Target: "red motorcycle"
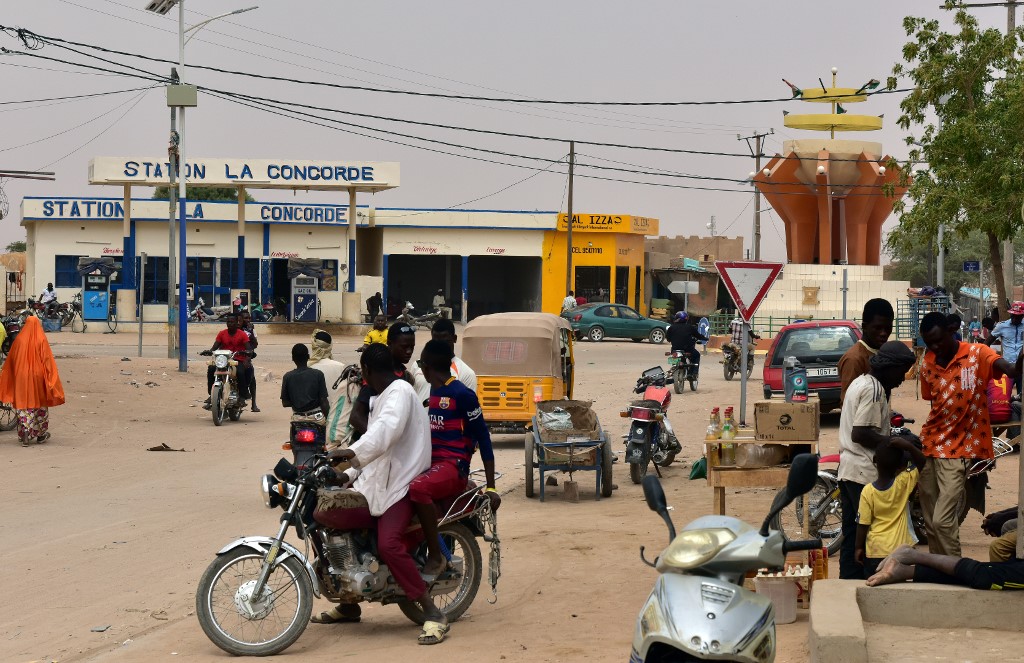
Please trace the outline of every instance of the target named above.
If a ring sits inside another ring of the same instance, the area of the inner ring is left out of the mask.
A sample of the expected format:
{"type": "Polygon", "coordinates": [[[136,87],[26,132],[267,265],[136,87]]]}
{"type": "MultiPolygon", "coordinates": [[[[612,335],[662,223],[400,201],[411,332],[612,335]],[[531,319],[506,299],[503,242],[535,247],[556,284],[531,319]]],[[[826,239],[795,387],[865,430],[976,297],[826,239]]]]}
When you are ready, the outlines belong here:
{"type": "Polygon", "coordinates": [[[626,461],[629,465],[631,482],[640,484],[652,461],[657,471],[657,467],[666,467],[672,463],[681,447],[667,418],[666,413],[672,397],[671,390],[667,385],[673,382],[659,365],[644,371],[635,386],[634,393],[643,394],[643,399],[632,403],[620,413],[621,417],[631,419],[629,429],[624,437],[626,441],[626,461]]]}

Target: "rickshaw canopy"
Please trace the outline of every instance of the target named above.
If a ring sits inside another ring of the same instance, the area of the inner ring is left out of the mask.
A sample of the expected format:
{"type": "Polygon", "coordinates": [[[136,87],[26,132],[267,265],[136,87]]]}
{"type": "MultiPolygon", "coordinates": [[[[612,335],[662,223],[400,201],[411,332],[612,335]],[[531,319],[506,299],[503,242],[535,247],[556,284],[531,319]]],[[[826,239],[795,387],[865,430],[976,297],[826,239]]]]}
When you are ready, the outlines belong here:
{"type": "Polygon", "coordinates": [[[568,321],[556,315],[545,313],[510,312],[478,316],[466,326],[461,335],[462,345],[462,359],[480,375],[562,376],[563,372],[563,350],[567,345],[572,332],[568,321]]]}

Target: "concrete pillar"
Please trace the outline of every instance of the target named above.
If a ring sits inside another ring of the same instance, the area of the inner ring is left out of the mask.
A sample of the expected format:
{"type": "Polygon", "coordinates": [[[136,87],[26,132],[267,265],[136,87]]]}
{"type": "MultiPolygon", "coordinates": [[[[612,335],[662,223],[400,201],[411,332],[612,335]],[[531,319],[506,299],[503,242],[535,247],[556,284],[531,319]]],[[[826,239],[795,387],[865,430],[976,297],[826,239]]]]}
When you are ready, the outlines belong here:
{"type": "Polygon", "coordinates": [[[136,320],[137,300],[137,288],[141,288],[142,284],[136,284],[136,271],[135,267],[136,253],[135,240],[131,215],[131,185],[127,183],[124,187],[123,243],[122,252],[121,286],[116,295],[116,303],[118,319],[123,322],[132,322],[136,320]]]}
{"type": "Polygon", "coordinates": [[[469,282],[468,277],[468,268],[469,270],[468,256],[461,256],[462,269],[461,288],[461,322],[465,325],[468,321],[468,305],[469,299],[468,286],[469,282]]]}
{"type": "Polygon", "coordinates": [[[349,191],[348,221],[347,230],[348,277],[345,291],[342,296],[342,322],[351,324],[360,322],[362,301],[360,294],[355,290],[356,276],[356,231],[357,225],[356,190],[353,186],[349,191]]]}

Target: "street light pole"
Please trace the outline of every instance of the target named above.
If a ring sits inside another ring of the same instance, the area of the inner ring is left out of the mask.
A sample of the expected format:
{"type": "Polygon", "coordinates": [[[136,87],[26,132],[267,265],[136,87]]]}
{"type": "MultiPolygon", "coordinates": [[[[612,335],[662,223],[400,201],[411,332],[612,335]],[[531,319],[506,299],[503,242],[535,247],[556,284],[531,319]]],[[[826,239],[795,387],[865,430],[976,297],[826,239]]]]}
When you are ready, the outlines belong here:
{"type": "MultiPolygon", "coordinates": [[[[187,362],[187,325],[189,305],[187,297],[187,252],[186,183],[188,168],[186,157],[186,109],[183,105],[179,110],[179,147],[178,151],[180,174],[178,181],[179,226],[178,307],[178,348],[179,372],[188,372],[187,362]]],[[[186,76],[184,55],[185,31],[184,19],[185,15],[184,0],[178,0],[179,33],[178,37],[179,55],[179,76],[183,85],[186,80],[186,76]]]]}

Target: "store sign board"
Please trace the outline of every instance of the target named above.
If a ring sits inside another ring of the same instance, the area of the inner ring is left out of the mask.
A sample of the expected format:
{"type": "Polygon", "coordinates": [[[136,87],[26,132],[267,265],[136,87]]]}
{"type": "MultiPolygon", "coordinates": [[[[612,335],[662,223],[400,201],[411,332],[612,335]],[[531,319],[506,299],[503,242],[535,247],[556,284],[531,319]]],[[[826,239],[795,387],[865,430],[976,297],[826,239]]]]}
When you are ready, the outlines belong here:
{"type": "MultiPolygon", "coordinates": [[[[95,198],[24,198],[22,205],[22,218],[27,220],[122,221],[124,217],[123,199],[95,198]]],[[[246,205],[246,222],[253,222],[347,225],[348,206],[281,203],[267,203],[251,202],[246,205]]],[[[230,222],[237,221],[238,207],[236,202],[190,201],[186,205],[186,217],[193,221],[230,222]]],[[[137,221],[167,221],[168,202],[159,200],[132,200],[131,218],[137,221]]]]}
{"type": "MultiPolygon", "coordinates": [[[[659,235],[659,220],[653,218],[624,215],[573,214],[573,231],[596,232],[608,232],[653,235],[659,235]]],[[[561,212],[558,216],[558,231],[567,231],[567,214],[561,212]]]]}
{"type": "MultiPolygon", "coordinates": [[[[400,170],[398,162],[361,162],[309,160],[196,158],[187,160],[184,170],[189,186],[238,187],[269,189],[336,190],[378,191],[399,186],[400,170]]],[[[100,185],[125,185],[156,186],[169,184],[170,165],[166,157],[95,157],[89,163],[89,183],[100,185]]]]}

